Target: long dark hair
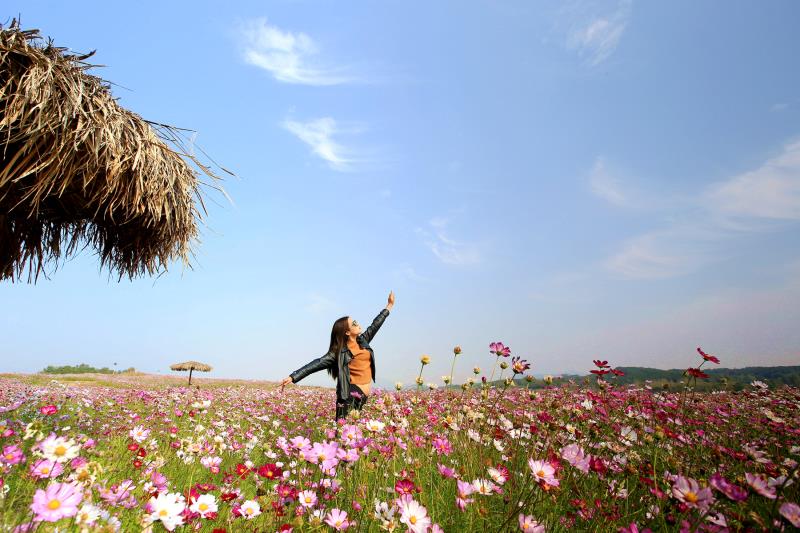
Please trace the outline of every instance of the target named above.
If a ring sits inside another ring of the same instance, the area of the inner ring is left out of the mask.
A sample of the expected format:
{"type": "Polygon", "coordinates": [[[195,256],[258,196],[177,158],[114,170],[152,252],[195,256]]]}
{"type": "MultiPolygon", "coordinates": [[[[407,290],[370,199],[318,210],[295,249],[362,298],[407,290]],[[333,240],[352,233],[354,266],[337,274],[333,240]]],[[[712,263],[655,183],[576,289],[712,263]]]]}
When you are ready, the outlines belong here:
{"type": "Polygon", "coordinates": [[[334,380],[338,379],[338,358],[340,353],[345,347],[347,343],[347,337],[346,333],[349,327],[348,324],[348,316],[344,316],[336,320],[333,325],[331,333],[331,337],[329,351],[333,353],[336,358],[337,363],[328,368],[327,371],[334,380]]]}

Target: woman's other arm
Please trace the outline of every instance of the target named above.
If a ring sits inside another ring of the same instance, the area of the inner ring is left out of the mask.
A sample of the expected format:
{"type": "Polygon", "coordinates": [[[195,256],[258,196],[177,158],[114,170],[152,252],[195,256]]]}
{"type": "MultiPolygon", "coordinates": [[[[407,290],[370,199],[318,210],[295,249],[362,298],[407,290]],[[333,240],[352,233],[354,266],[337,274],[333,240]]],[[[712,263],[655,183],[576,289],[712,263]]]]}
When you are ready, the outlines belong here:
{"type": "Polygon", "coordinates": [[[335,357],[333,352],[329,352],[324,355],[311,361],[307,364],[292,373],[281,381],[281,387],[282,387],[289,383],[296,383],[312,373],[329,368],[335,363],[335,357]]]}

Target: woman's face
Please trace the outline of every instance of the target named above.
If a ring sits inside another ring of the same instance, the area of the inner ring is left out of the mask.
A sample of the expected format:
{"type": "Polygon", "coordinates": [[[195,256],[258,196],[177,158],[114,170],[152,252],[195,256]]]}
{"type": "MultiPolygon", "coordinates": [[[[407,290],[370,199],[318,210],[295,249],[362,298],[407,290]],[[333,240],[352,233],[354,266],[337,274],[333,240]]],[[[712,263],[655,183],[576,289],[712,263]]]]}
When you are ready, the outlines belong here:
{"type": "Polygon", "coordinates": [[[360,324],[355,320],[351,317],[348,317],[348,334],[357,335],[361,333],[362,331],[360,324]]]}

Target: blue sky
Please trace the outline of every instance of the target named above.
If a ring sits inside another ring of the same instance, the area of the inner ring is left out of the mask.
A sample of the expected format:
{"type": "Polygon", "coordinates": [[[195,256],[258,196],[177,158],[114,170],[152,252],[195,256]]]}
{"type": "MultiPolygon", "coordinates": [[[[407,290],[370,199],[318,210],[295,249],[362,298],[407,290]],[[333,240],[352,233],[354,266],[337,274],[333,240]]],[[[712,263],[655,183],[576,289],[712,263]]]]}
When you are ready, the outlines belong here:
{"type": "MultiPolygon", "coordinates": [[[[231,2],[222,10],[213,2],[4,2],[3,18],[21,15],[22,23],[77,51],[97,50],[95,73],[111,81],[121,104],[148,119],[196,130],[196,144],[238,175],[223,182],[233,204],[214,191],[192,271],[175,264],[161,278],[115,281],[87,250],[35,285],[0,283],[3,371],[33,372],[49,364],[88,363],[166,373],[171,362],[197,358],[216,367],[211,376],[278,379],[327,350],[332,322],[345,314],[368,324],[395,290],[396,305],[374,342],[379,383],[414,382],[422,353],[434,359],[423,375],[432,382],[449,373],[453,345],[463,346],[455,378],[465,379],[475,364],[490,370],[489,342],[500,341],[531,362],[534,373],[586,372],[597,357],[616,365],[684,367],[697,362],[696,346],[719,356],[725,366],[800,364],[800,72],[795,68],[800,7],[796,2],[383,2],[231,2]]],[[[303,383],[330,385],[328,377],[319,373],[303,383]]]]}

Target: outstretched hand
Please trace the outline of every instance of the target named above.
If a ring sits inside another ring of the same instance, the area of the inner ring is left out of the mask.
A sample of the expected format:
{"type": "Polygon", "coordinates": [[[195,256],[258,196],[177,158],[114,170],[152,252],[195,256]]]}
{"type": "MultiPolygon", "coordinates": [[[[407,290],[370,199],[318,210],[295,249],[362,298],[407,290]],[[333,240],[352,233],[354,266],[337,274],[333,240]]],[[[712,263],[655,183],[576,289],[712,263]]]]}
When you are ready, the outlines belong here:
{"type": "Polygon", "coordinates": [[[293,382],[292,378],[290,377],[285,377],[280,384],[281,392],[282,394],[285,386],[286,385],[293,382]]]}
{"type": "Polygon", "coordinates": [[[388,309],[390,310],[394,303],[395,298],[394,297],[393,291],[390,291],[388,298],[387,310],[388,309]]]}

